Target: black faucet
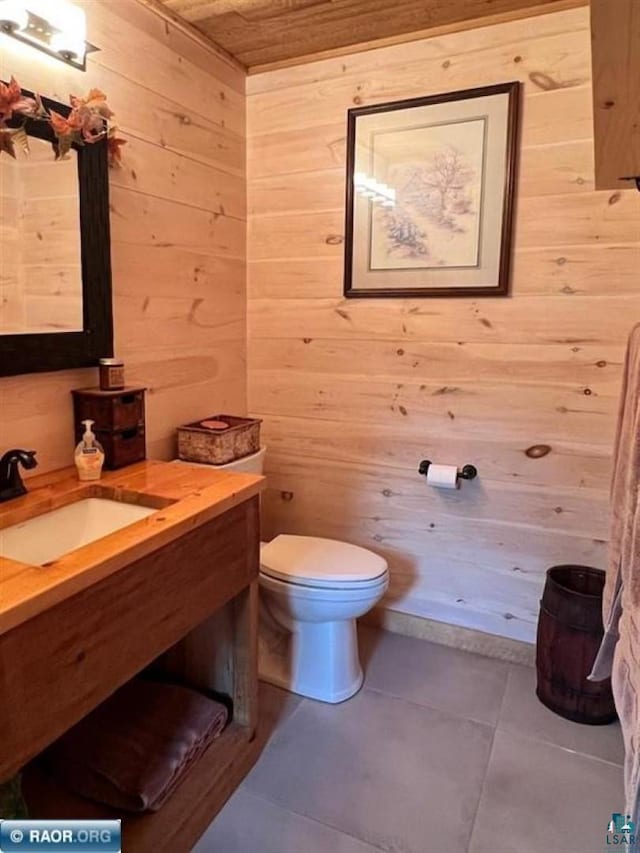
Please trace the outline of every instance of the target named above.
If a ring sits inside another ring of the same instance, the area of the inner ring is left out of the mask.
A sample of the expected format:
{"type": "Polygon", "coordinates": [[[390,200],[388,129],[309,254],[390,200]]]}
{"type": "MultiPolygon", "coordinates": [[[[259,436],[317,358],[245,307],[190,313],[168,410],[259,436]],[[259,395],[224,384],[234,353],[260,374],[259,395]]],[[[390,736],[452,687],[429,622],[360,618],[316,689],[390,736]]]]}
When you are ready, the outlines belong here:
{"type": "Polygon", "coordinates": [[[27,490],[22,480],[19,469],[20,463],[26,469],[32,469],[37,466],[36,451],[29,451],[21,449],[10,449],[0,459],[0,503],[26,494],[27,490]]]}

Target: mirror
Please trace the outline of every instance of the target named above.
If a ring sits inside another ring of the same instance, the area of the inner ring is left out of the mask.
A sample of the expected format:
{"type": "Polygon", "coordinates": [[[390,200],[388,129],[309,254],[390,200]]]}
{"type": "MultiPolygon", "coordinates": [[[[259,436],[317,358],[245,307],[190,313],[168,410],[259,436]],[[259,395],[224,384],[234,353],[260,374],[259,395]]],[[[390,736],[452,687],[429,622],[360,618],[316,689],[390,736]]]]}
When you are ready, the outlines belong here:
{"type": "Polygon", "coordinates": [[[30,152],[16,151],[16,160],[5,156],[0,161],[0,227],[2,235],[2,255],[0,261],[0,335],[73,332],[83,330],[78,164],[77,152],[72,150],[67,159],[55,162],[50,144],[36,137],[30,143],[30,152]]]}
{"type": "MultiPolygon", "coordinates": [[[[15,145],[15,159],[3,152],[0,158],[0,376],[95,365],[100,357],[112,355],[112,323],[107,151],[106,141],[83,145],[74,145],[63,159],[54,159],[56,138],[49,122],[27,119],[25,126],[29,144],[28,153],[15,145]]],[[[67,117],[70,107],[43,98],[44,105],[67,117]]],[[[19,127],[22,119],[7,125],[19,127]]]]}

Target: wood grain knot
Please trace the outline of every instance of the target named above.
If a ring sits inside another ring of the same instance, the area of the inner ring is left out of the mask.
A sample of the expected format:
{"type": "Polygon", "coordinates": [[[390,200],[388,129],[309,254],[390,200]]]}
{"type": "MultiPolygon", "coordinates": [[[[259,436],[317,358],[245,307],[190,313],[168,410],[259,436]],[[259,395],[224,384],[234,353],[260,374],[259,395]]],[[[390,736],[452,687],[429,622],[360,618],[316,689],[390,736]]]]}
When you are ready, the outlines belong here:
{"type": "Polygon", "coordinates": [[[338,245],[342,244],[344,239],[342,235],[334,234],[329,234],[325,239],[325,243],[329,245],[338,245]]]}
{"type": "Polygon", "coordinates": [[[285,502],[290,502],[292,501],[294,497],[294,493],[290,491],[281,491],[281,499],[285,502]]]}
{"type": "Polygon", "coordinates": [[[549,445],[543,444],[538,444],[530,447],[525,450],[525,455],[529,458],[535,459],[542,458],[546,456],[550,453],[552,449],[549,445]]]}
{"type": "Polygon", "coordinates": [[[549,75],[543,72],[534,71],[528,75],[530,81],[544,91],[550,91],[561,88],[561,84],[556,81],[549,75]]]}

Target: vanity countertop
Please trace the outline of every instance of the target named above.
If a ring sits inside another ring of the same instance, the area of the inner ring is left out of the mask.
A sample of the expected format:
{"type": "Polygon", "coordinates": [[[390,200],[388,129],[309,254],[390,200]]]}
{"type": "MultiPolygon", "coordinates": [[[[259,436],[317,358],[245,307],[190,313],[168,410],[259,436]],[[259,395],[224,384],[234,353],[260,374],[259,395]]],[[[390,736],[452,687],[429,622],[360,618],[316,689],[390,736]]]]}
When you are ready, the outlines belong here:
{"type": "Polygon", "coordinates": [[[43,565],[29,565],[0,556],[0,635],[105,578],[260,493],[266,484],[265,478],[255,475],[212,470],[187,464],[179,465],[165,462],[145,461],[115,472],[105,472],[100,481],[79,483],[75,466],[27,479],[28,495],[0,504],[0,530],[85,498],[104,498],[155,508],[153,514],[43,565]]]}

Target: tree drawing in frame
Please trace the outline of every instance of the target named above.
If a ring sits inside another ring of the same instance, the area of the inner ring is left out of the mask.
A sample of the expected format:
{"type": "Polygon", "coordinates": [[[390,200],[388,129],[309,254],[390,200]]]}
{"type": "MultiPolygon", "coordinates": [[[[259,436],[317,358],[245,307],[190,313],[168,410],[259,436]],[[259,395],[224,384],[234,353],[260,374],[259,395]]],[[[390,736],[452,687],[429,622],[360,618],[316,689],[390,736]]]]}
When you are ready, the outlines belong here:
{"type": "Polygon", "coordinates": [[[519,89],[518,82],[479,89],[349,110],[345,296],[466,295],[504,295],[508,290],[519,89]],[[373,180],[374,194],[360,192],[363,179],[373,180]],[[392,193],[391,200],[375,195],[376,186],[392,193]]]}
{"type": "Polygon", "coordinates": [[[394,187],[396,192],[396,207],[381,208],[371,204],[371,232],[369,265],[371,269],[422,268],[474,266],[478,264],[483,173],[485,117],[476,120],[432,127],[417,128],[397,134],[387,133],[374,135],[371,145],[374,173],[385,173],[387,183],[394,187]]]}

